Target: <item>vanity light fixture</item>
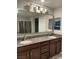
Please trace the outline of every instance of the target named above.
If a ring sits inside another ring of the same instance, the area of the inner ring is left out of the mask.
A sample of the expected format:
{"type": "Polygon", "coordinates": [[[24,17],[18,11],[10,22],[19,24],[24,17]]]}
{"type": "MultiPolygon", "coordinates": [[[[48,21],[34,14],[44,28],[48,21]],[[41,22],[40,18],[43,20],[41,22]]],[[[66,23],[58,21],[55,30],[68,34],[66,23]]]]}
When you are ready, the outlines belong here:
{"type": "Polygon", "coordinates": [[[34,6],[32,4],[30,7],[30,12],[34,12],[34,6]]]}
{"type": "Polygon", "coordinates": [[[33,4],[31,4],[30,7],[30,12],[42,13],[45,14],[47,12],[47,8],[43,7],[39,5],[33,4]]]}
{"type": "Polygon", "coordinates": [[[43,11],[43,8],[41,6],[40,11],[43,11]]]}
{"type": "MultiPolygon", "coordinates": [[[[45,6],[34,3],[30,2],[27,2],[27,4],[25,4],[25,7],[29,6],[29,11],[35,13],[33,12],[37,13],[44,14],[48,12],[48,10],[45,6]]],[[[41,0],[43,2],[46,0],[41,0]]]]}
{"type": "Polygon", "coordinates": [[[37,6],[36,8],[36,12],[38,13],[42,12],[38,9],[41,8],[37,6]]]}
{"type": "Polygon", "coordinates": [[[42,13],[44,13],[44,15],[47,11],[47,9],[43,9],[42,13]]]}

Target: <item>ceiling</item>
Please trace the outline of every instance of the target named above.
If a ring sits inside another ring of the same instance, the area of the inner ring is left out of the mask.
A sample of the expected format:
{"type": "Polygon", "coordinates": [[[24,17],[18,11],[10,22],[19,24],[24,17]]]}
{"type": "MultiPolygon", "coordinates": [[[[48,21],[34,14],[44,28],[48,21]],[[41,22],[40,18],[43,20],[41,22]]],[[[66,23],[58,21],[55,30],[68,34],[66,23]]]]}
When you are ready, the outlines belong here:
{"type": "Polygon", "coordinates": [[[41,2],[41,0],[17,0],[17,8],[23,8],[26,3],[29,2],[33,2],[38,4],[43,5],[45,6],[53,9],[53,8],[57,8],[62,7],[62,0],[45,0],[45,2],[41,2]]]}

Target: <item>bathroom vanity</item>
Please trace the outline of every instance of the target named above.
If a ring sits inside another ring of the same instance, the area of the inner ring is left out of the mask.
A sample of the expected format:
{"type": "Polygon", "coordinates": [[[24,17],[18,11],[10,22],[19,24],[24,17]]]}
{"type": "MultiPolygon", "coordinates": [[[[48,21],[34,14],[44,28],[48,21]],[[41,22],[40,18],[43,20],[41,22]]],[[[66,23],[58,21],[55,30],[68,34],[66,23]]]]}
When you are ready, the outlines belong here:
{"type": "Polygon", "coordinates": [[[62,36],[60,35],[54,35],[52,36],[48,36],[50,37],[46,36],[33,38],[29,39],[31,40],[28,39],[24,41],[18,43],[17,50],[17,59],[47,59],[51,57],[56,55],[61,52],[62,40],[62,36]],[[27,42],[28,42],[28,43],[27,44],[27,42]]]}

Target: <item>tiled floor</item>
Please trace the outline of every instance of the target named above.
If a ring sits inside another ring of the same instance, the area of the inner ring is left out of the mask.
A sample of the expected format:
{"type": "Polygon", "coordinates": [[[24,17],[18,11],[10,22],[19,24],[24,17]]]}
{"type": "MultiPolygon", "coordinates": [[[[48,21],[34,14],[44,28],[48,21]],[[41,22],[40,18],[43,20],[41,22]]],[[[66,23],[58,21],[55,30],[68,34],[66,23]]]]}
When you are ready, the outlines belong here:
{"type": "Polygon", "coordinates": [[[62,59],[62,54],[60,52],[58,55],[54,56],[51,58],[48,59],[62,59]]]}

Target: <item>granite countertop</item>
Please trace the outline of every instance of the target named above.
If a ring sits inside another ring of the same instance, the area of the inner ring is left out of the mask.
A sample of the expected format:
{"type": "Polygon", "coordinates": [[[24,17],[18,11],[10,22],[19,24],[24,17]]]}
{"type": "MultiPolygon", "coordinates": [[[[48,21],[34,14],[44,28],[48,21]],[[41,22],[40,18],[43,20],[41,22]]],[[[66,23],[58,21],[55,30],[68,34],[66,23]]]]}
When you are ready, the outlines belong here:
{"type": "Polygon", "coordinates": [[[51,38],[50,36],[50,38],[47,36],[40,37],[32,38],[28,39],[24,41],[18,41],[17,46],[18,47],[20,47],[33,44],[46,41],[51,40],[62,37],[61,35],[52,35],[56,38],[51,38]],[[19,42],[26,42],[27,40],[27,43],[26,44],[22,44],[19,42]],[[28,42],[29,42],[29,43],[28,44],[28,42]]]}
{"type": "Polygon", "coordinates": [[[24,34],[18,33],[17,35],[17,39],[23,39],[25,37],[31,37],[43,35],[41,36],[46,35],[48,35],[48,33],[53,34],[52,32],[40,32],[38,33],[27,33],[29,34],[23,33],[24,34]]]}

